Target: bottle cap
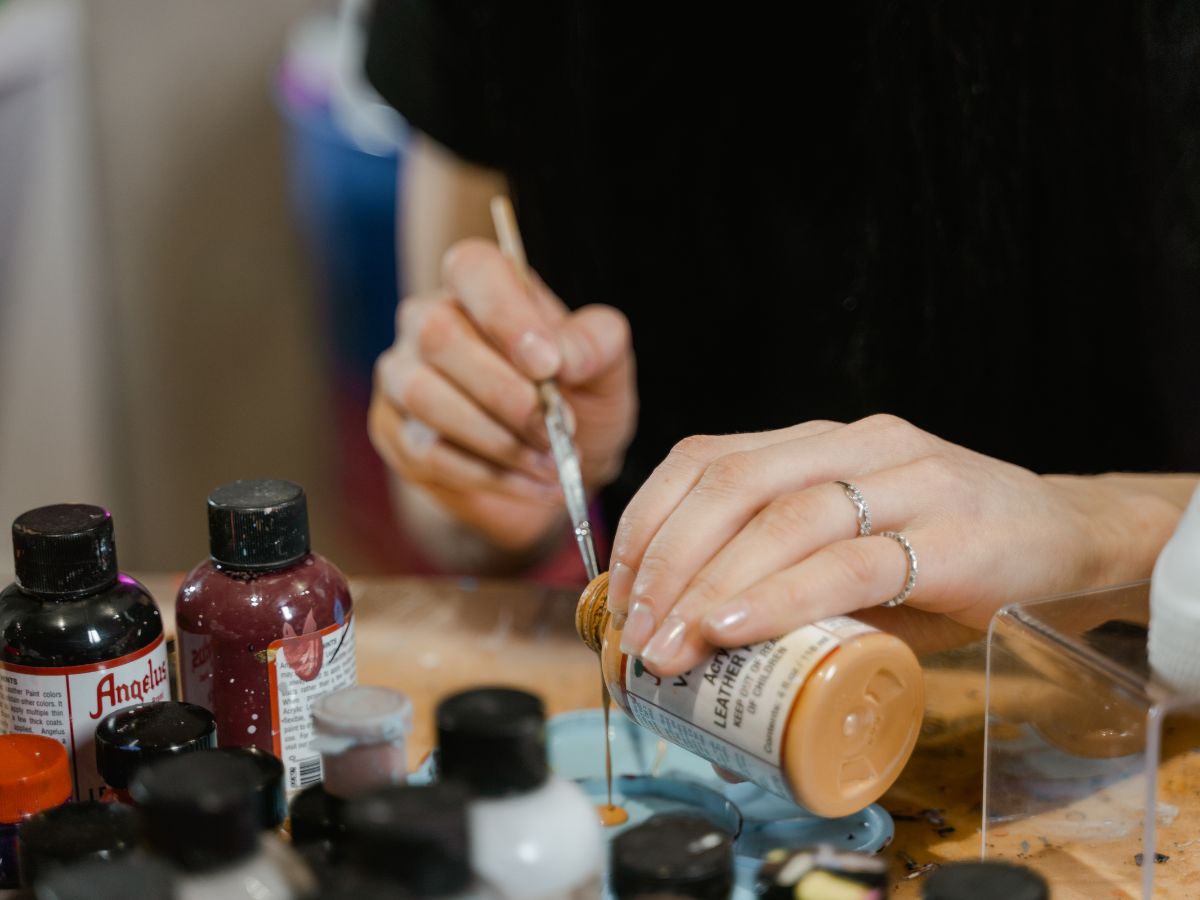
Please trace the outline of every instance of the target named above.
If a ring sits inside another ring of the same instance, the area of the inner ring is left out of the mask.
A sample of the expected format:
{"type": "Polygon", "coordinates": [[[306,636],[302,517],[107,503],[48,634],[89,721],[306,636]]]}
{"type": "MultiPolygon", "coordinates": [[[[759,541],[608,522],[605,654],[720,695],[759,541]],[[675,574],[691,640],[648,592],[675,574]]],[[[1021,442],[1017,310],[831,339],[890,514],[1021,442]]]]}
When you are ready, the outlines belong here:
{"type": "Polygon", "coordinates": [[[887,891],[887,864],[882,858],[868,854],[837,850],[830,846],[822,845],[809,849],[772,851],[766,856],[757,878],[756,895],[764,900],[791,900],[796,896],[883,897],[887,891]]]}
{"type": "Polygon", "coordinates": [[[122,857],[135,849],[138,837],[137,817],[131,808],[120,804],[87,801],[68,804],[44,811],[18,826],[18,851],[23,882],[32,883],[46,873],[63,866],[89,860],[108,861],[122,857]]]}
{"type": "Polygon", "coordinates": [[[311,549],[305,492],[298,484],[282,480],[241,480],[215,488],[208,497],[208,519],[211,557],[217,563],[244,570],[265,570],[282,568],[303,558],[311,549]]]}
{"type": "Polygon", "coordinates": [[[1049,886],[1039,874],[1025,867],[1010,863],[996,861],[949,863],[929,875],[924,885],[923,900],[1050,900],[1049,886]]]}
{"type": "Polygon", "coordinates": [[[345,833],[344,812],[346,800],[325,790],[323,784],[318,783],[306,788],[296,795],[291,802],[291,832],[293,843],[298,846],[321,844],[327,847],[341,844],[345,833]]]}
{"type": "Polygon", "coordinates": [[[127,707],[106,716],[95,732],[97,770],[111,788],[126,789],[134,774],[141,766],[162,758],[216,747],[216,720],[208,710],[194,704],[172,701],[160,701],[127,707]]]}
{"type": "Polygon", "coordinates": [[[440,896],[463,891],[471,882],[467,816],[468,794],[463,786],[447,782],[432,785],[391,787],[348,802],[344,818],[348,835],[343,850],[357,866],[368,875],[393,880],[405,885],[416,896],[440,896]]]}
{"type": "Polygon", "coordinates": [[[493,797],[530,791],[542,785],[548,777],[545,743],[544,706],[538,697],[520,690],[501,688],[480,688],[459,693],[442,701],[437,708],[438,756],[441,778],[463,781],[475,795],[493,797]]]}
{"type": "Polygon", "coordinates": [[[170,868],[155,860],[146,858],[110,861],[87,861],[56,870],[39,879],[33,890],[34,900],[128,900],[133,897],[142,900],[173,900],[177,897],[170,868]]]}
{"type": "Polygon", "coordinates": [[[358,744],[368,744],[402,742],[412,732],[412,702],[404,693],[387,688],[372,686],[354,686],[332,692],[317,699],[310,708],[317,737],[314,741],[314,748],[324,753],[338,753],[358,744]]]}
{"type": "Polygon", "coordinates": [[[0,824],[13,824],[37,813],[64,803],[71,797],[72,781],[67,751],[58,741],[44,736],[31,734],[0,734],[0,824]]]}
{"type": "Polygon", "coordinates": [[[196,871],[225,866],[257,851],[260,831],[260,811],[255,791],[258,779],[254,764],[249,760],[215,752],[197,752],[160,760],[142,768],[133,778],[129,789],[140,814],[143,841],[152,851],[184,869],[196,871]]]}
{"type": "Polygon", "coordinates": [[[255,766],[257,777],[255,792],[257,796],[262,830],[273,830],[283,823],[287,816],[287,804],[284,783],[285,770],[281,761],[274,755],[255,747],[221,747],[216,752],[238,758],[245,758],[255,766]]]}
{"type": "Polygon", "coordinates": [[[665,814],[655,816],[615,837],[612,843],[610,883],[615,896],[619,899],[649,894],[666,894],[703,900],[723,900],[731,895],[733,883],[733,842],[730,835],[701,817],[681,814],[665,814]]]}
{"type": "Polygon", "coordinates": [[[100,590],[114,583],[118,575],[112,515],[101,507],[82,504],[58,504],[31,510],[17,517],[12,527],[16,583],[29,592],[60,596],[84,594],[100,590]]]}

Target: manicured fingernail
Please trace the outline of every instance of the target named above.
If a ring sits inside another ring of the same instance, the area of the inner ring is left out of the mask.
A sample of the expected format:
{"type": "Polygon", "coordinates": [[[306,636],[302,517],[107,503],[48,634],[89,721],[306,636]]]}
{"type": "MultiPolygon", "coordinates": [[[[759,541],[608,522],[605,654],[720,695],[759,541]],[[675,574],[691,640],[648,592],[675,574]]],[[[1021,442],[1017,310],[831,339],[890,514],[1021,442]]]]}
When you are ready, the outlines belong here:
{"type": "Polygon", "coordinates": [[[552,377],[560,366],[561,358],[558,350],[548,339],[531,331],[522,335],[518,342],[516,349],[517,356],[529,376],[536,379],[542,379],[552,377]]]}
{"type": "Polygon", "coordinates": [[[680,616],[672,614],[666,618],[662,626],[646,645],[641,655],[642,659],[653,667],[661,667],[669,665],[675,658],[682,648],[685,634],[687,629],[687,623],[680,616]]]}
{"type": "Polygon", "coordinates": [[[401,439],[414,457],[421,458],[427,454],[438,439],[438,433],[423,422],[410,418],[405,420],[401,427],[401,439]]]}
{"type": "Polygon", "coordinates": [[[737,631],[749,618],[749,606],[745,601],[739,599],[719,607],[708,614],[704,620],[704,625],[708,631],[718,636],[737,631]]]}
{"type": "Polygon", "coordinates": [[[551,479],[557,479],[557,468],[553,455],[549,453],[527,450],[523,455],[524,464],[534,471],[551,479]]]}
{"type": "Polygon", "coordinates": [[[621,562],[615,562],[610,569],[607,603],[610,612],[617,613],[623,613],[628,610],[630,593],[635,575],[631,567],[621,562]]]}
{"type": "Polygon", "coordinates": [[[577,422],[576,417],[570,405],[564,402],[562,407],[564,422],[570,435],[574,438],[577,422]]]}
{"type": "Polygon", "coordinates": [[[622,652],[632,655],[639,655],[646,643],[651,637],[654,631],[656,623],[652,610],[648,604],[639,601],[634,603],[630,611],[622,633],[621,648],[622,652]]]}
{"type": "Polygon", "coordinates": [[[519,472],[510,472],[505,474],[505,481],[523,496],[538,500],[558,499],[562,491],[557,482],[552,483],[533,478],[519,472]]]}

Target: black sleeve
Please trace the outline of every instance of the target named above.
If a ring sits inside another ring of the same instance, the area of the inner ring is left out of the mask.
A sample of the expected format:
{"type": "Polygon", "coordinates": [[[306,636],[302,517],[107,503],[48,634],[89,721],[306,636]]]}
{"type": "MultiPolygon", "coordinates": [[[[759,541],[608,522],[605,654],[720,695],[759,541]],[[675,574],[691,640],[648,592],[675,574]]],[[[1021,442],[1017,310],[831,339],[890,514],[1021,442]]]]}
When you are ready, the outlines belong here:
{"type": "Polygon", "coordinates": [[[479,164],[504,168],[523,120],[528,115],[527,98],[538,84],[537,57],[557,45],[562,16],[553,2],[506,3],[493,0],[376,0],[370,21],[365,67],[369,82],[413,125],[461,156],[479,164]]]}

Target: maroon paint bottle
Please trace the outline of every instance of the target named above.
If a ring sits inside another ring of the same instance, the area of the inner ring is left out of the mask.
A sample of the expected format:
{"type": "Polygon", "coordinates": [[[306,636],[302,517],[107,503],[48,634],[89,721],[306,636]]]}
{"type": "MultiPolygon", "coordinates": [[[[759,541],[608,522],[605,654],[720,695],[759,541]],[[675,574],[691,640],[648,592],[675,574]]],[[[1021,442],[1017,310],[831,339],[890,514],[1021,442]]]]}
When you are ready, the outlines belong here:
{"type": "Polygon", "coordinates": [[[285,765],[288,794],[321,780],[321,757],[310,746],[313,737],[310,707],[320,696],[356,684],[355,645],[351,598],[345,576],[325,558],[311,552],[305,493],[297,484],[280,480],[245,480],[218,487],[207,499],[211,557],[189,573],[178,594],[176,618],[183,700],[209,708],[216,718],[219,747],[253,746],[279,757],[285,765]]]}

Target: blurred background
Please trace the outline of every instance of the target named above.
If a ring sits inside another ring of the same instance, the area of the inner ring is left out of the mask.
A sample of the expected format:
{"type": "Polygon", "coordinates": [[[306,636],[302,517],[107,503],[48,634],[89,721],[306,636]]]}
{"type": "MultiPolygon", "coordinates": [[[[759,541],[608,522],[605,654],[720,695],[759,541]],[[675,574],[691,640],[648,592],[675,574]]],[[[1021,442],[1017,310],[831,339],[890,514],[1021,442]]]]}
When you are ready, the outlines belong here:
{"type": "Polygon", "coordinates": [[[381,464],[370,449],[364,426],[371,362],[391,341],[398,276],[394,255],[396,180],[403,164],[404,124],[371,93],[360,77],[360,4],[288,0],[0,0],[0,523],[0,571],[12,571],[7,523],[27,508],[53,502],[95,502],[114,511],[122,567],[138,571],[188,569],[207,553],[204,500],[211,487],[237,477],[293,478],[309,489],[314,547],[354,573],[389,569],[390,518],[381,464]]]}

